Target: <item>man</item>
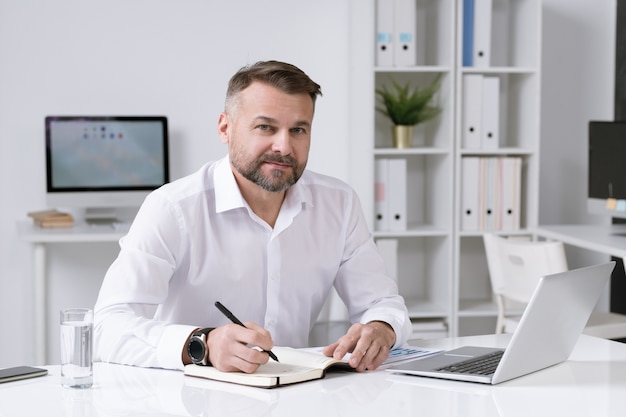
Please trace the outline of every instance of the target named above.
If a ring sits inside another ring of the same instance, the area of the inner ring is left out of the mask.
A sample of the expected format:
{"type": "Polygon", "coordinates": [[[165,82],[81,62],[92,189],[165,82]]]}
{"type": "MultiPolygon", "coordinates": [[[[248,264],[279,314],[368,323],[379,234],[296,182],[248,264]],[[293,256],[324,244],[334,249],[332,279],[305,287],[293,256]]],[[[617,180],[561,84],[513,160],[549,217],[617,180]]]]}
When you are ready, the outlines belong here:
{"type": "Polygon", "coordinates": [[[297,67],[271,60],[240,69],[229,81],[224,112],[218,118],[218,135],[228,147],[228,157],[205,165],[198,172],[159,188],[144,201],[127,235],[120,242],[121,252],[107,272],[95,308],[95,347],[97,360],[142,366],[180,369],[192,362],[210,365],[224,371],[252,372],[269,360],[268,352],[275,344],[302,348],[308,344],[308,335],[333,285],[346,305],[353,324],[345,335],[324,349],[324,354],[339,358],[352,351],[350,365],[359,371],[376,368],[387,358],[390,348],[404,344],[411,329],[404,301],[397,293],[397,286],[384,272],[384,264],[369,233],[356,193],[344,182],[305,170],[309,151],[315,103],[321,88],[297,67]],[[213,305],[219,301],[245,322],[243,327],[232,323],[213,305]]]}

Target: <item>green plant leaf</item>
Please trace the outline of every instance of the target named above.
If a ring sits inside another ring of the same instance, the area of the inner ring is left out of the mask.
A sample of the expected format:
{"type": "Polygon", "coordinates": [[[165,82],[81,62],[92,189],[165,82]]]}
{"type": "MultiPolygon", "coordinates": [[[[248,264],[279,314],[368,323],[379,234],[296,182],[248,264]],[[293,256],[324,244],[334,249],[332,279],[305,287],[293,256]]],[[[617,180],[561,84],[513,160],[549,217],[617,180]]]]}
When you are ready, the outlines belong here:
{"type": "Polygon", "coordinates": [[[441,111],[441,107],[430,104],[433,98],[439,89],[441,81],[441,75],[438,75],[431,84],[423,88],[412,88],[409,82],[404,85],[399,84],[396,80],[391,79],[391,87],[385,86],[375,91],[381,104],[375,109],[386,116],[396,125],[416,125],[432,119],[438,115],[441,111]]]}

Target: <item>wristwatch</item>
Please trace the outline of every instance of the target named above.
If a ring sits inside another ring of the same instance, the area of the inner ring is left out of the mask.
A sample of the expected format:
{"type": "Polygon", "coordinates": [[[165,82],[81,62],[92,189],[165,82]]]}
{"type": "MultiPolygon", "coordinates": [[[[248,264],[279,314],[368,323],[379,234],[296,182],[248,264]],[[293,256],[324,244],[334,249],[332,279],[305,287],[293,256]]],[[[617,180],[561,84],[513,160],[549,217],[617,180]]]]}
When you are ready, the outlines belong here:
{"type": "Polygon", "coordinates": [[[188,343],[187,350],[189,356],[194,364],[206,366],[211,364],[208,357],[208,351],[207,340],[208,334],[215,328],[203,328],[193,333],[188,343]]]}

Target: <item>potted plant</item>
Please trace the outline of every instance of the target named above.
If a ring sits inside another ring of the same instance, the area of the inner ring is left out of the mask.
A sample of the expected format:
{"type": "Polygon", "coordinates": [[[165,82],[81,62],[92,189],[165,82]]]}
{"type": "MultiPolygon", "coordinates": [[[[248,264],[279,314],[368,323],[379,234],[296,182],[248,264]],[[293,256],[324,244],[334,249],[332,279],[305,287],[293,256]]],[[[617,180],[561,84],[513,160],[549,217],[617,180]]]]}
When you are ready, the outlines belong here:
{"type": "Polygon", "coordinates": [[[396,80],[391,79],[391,87],[385,86],[376,90],[376,94],[382,104],[375,109],[389,118],[393,124],[393,134],[394,146],[400,148],[412,147],[413,131],[414,126],[430,120],[437,116],[441,111],[441,107],[431,104],[431,103],[440,86],[441,80],[441,75],[438,75],[429,85],[423,88],[412,88],[408,82],[404,85],[399,84],[396,80]]]}

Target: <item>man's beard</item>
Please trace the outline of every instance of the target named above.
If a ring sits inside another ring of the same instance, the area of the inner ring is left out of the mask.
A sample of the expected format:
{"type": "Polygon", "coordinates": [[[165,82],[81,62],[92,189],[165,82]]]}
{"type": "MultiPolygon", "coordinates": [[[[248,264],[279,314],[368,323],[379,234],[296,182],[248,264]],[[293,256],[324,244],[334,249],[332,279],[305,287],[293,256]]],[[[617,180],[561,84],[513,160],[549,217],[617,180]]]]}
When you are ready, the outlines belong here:
{"type": "Polygon", "coordinates": [[[258,185],[267,191],[274,192],[281,192],[285,191],[298,181],[302,173],[298,163],[292,156],[283,156],[267,154],[257,159],[252,161],[245,165],[240,165],[235,157],[232,161],[233,165],[241,175],[253,183],[258,185]],[[274,162],[289,165],[292,169],[292,173],[289,174],[282,170],[274,169],[267,177],[261,170],[261,166],[267,162],[274,162]]]}

